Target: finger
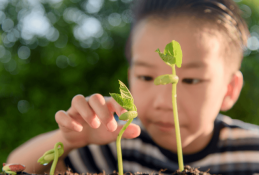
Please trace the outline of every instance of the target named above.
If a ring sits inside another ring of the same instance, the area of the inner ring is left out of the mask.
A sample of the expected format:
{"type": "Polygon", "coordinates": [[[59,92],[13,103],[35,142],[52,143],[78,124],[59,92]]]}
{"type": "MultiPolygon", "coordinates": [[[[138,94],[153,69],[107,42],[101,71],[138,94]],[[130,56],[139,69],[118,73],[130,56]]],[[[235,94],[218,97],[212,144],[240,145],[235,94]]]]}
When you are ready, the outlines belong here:
{"type": "Polygon", "coordinates": [[[108,130],[112,132],[116,130],[117,126],[117,123],[113,115],[113,113],[114,112],[110,111],[104,98],[101,94],[93,94],[89,99],[89,104],[90,106],[99,118],[103,124],[107,127],[108,130]]]}
{"type": "Polygon", "coordinates": [[[83,126],[81,124],[74,120],[70,117],[69,117],[65,111],[59,110],[61,111],[58,111],[55,115],[55,119],[59,126],[61,130],[68,131],[70,130],[71,131],[81,132],[83,128],[83,126]]]}
{"type": "Polygon", "coordinates": [[[115,113],[119,116],[124,113],[128,111],[121,106],[111,97],[104,97],[107,103],[107,105],[110,111],[115,112],[117,112],[115,113]]]}
{"type": "Polygon", "coordinates": [[[72,113],[76,114],[77,113],[83,118],[85,122],[86,122],[93,128],[97,128],[99,127],[101,123],[100,121],[93,110],[89,105],[89,103],[88,103],[83,95],[76,95],[72,100],[72,106],[71,104],[72,110],[71,108],[72,113]]]}
{"type": "MultiPolygon", "coordinates": [[[[131,123],[126,129],[123,134],[122,137],[123,138],[130,139],[138,137],[140,135],[141,131],[140,127],[138,125],[131,123]]],[[[122,129],[123,125],[120,125],[116,131],[119,135],[120,130],[122,129]]]]}

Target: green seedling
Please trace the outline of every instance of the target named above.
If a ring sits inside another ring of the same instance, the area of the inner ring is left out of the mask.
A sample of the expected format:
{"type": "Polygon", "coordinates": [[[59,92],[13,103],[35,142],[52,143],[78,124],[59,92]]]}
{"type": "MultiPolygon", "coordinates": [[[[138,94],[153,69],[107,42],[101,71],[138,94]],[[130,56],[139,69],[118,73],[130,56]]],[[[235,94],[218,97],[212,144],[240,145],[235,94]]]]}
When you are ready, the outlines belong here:
{"type": "Polygon", "coordinates": [[[176,86],[179,79],[177,75],[176,74],[175,65],[179,68],[181,67],[182,61],[182,52],[180,44],[176,41],[173,40],[173,41],[166,45],[165,50],[164,48],[164,53],[161,53],[159,49],[156,50],[156,51],[165,63],[171,67],[172,67],[172,74],[161,75],[154,80],[154,84],[157,85],[161,85],[172,84],[172,101],[174,118],[175,128],[176,138],[177,148],[178,162],[179,166],[179,170],[182,171],[184,170],[183,159],[181,141],[180,131],[178,115],[176,99],[176,86]]]}
{"type": "Polygon", "coordinates": [[[119,86],[120,92],[122,94],[110,93],[110,94],[114,99],[117,103],[127,110],[129,111],[127,112],[126,112],[119,116],[119,119],[122,120],[127,120],[126,124],[123,127],[120,131],[117,137],[116,144],[117,149],[118,165],[118,169],[119,175],[123,175],[122,155],[121,146],[121,138],[124,132],[129,125],[133,120],[133,119],[137,117],[137,115],[138,115],[136,106],[134,105],[134,101],[132,96],[126,85],[119,80],[120,88],[119,86]]]}
{"type": "Polygon", "coordinates": [[[54,175],[55,170],[58,160],[58,159],[64,152],[64,148],[63,143],[59,142],[55,144],[54,149],[52,149],[50,150],[45,152],[42,157],[39,158],[37,162],[41,164],[42,165],[46,165],[53,160],[53,161],[50,171],[50,175],[54,175]]]}
{"type": "Polygon", "coordinates": [[[11,170],[9,166],[7,165],[5,165],[5,167],[4,165],[2,169],[4,173],[5,172],[7,174],[17,175],[16,174],[16,172],[11,170]]]}
{"type": "Polygon", "coordinates": [[[18,171],[19,172],[22,172],[25,168],[25,166],[20,164],[9,164],[3,163],[3,167],[2,169],[5,174],[9,174],[16,175],[18,171]]]}

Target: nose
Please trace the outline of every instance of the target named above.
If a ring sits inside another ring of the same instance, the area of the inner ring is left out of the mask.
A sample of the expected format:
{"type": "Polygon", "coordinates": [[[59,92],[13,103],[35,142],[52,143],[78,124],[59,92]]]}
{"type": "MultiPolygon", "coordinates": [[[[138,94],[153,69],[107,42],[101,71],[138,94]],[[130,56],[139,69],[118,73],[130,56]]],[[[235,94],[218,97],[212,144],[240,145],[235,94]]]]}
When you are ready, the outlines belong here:
{"type": "Polygon", "coordinates": [[[155,109],[166,110],[172,110],[172,84],[169,84],[165,85],[158,85],[154,88],[156,88],[156,91],[155,98],[153,102],[153,106],[155,109]]]}

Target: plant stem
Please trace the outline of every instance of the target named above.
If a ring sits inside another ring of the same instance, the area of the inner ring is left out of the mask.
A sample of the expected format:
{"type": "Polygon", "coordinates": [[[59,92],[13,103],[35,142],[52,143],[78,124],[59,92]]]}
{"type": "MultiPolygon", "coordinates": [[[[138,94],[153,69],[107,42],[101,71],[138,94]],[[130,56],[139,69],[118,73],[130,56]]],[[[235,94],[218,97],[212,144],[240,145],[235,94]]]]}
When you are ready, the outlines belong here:
{"type": "MultiPolygon", "coordinates": [[[[174,83],[172,86],[172,98],[173,112],[174,116],[175,130],[176,136],[177,152],[178,158],[179,170],[182,171],[184,170],[183,159],[182,149],[181,142],[180,130],[179,123],[178,114],[176,98],[176,89],[177,83],[174,83]]],[[[175,65],[173,65],[172,68],[172,74],[175,75],[176,75],[175,65]]]]}
{"type": "Polygon", "coordinates": [[[117,137],[116,143],[117,151],[118,167],[118,169],[119,175],[123,175],[123,171],[122,158],[121,143],[121,138],[124,132],[129,125],[133,120],[134,119],[129,119],[127,122],[120,131],[118,136],[117,137]]]}
{"type": "Polygon", "coordinates": [[[54,149],[54,158],[50,171],[50,175],[54,175],[55,170],[58,160],[59,156],[58,147],[60,145],[62,150],[63,148],[64,150],[64,147],[62,143],[60,142],[59,142],[55,144],[54,149]]]}

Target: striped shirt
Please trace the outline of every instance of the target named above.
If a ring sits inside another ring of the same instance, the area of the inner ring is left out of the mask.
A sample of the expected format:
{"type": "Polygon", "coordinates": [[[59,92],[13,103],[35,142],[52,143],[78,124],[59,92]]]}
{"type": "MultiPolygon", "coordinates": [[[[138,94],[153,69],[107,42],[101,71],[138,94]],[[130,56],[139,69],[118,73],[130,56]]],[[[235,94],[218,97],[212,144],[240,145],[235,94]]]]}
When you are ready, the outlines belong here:
{"type": "MultiPolygon", "coordinates": [[[[183,156],[184,164],[195,168],[199,168],[200,171],[206,171],[209,169],[210,174],[233,175],[259,175],[259,126],[242,122],[243,121],[232,119],[227,116],[219,114],[214,123],[214,131],[212,139],[204,149],[197,153],[183,156]]],[[[124,172],[130,172],[135,173],[139,172],[146,173],[157,173],[161,170],[166,169],[165,174],[172,173],[178,169],[178,163],[177,154],[158,146],[151,138],[138,120],[134,121],[141,126],[141,132],[140,136],[134,139],[123,139],[121,142],[124,172]]],[[[117,165],[116,143],[115,142],[105,145],[91,145],[71,151],[65,159],[66,165],[72,169],[72,171],[79,173],[100,173],[104,171],[109,174],[118,170],[117,165]]]]}

